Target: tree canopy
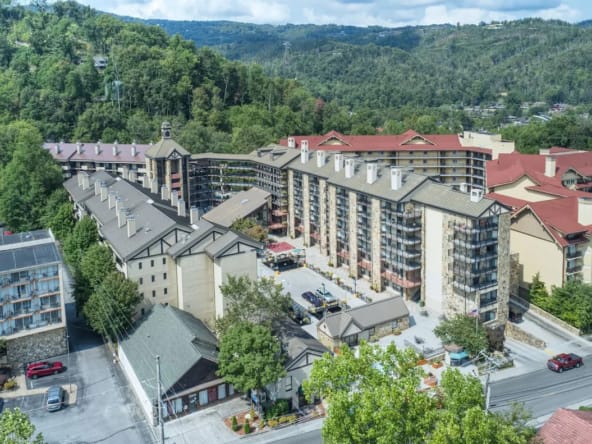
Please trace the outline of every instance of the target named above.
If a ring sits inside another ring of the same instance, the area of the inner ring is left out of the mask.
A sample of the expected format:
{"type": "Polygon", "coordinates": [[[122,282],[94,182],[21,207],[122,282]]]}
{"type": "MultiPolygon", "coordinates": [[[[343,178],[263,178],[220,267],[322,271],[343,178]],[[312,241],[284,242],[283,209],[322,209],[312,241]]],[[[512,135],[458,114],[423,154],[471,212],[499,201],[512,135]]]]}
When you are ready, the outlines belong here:
{"type": "Polygon", "coordinates": [[[18,408],[6,409],[0,414],[0,442],[4,444],[44,444],[43,435],[40,433],[35,433],[36,429],[30,420],[27,414],[23,412],[18,408]]]}
{"type": "Polygon", "coordinates": [[[82,258],[87,249],[98,241],[98,232],[96,224],[94,220],[87,216],[85,216],[77,222],[69,236],[64,240],[63,250],[66,262],[68,262],[72,267],[76,268],[80,266],[82,258]]]}
{"type": "Polygon", "coordinates": [[[485,411],[483,390],[480,382],[476,377],[463,375],[457,370],[446,370],[442,375],[439,386],[431,391],[419,390],[423,370],[416,366],[418,357],[412,349],[398,350],[393,343],[385,349],[362,342],[356,354],[345,345],[340,355],[325,354],[323,358],[314,362],[309,380],[304,382],[304,391],[307,396],[319,395],[328,401],[328,411],[322,432],[325,443],[377,444],[402,443],[492,443],[527,443],[532,433],[522,422],[485,411]]]}
{"type": "Polygon", "coordinates": [[[282,285],[277,283],[271,278],[264,278],[253,280],[246,276],[236,276],[228,275],[227,282],[220,286],[220,290],[224,297],[225,305],[225,313],[223,317],[216,320],[216,329],[219,334],[223,334],[229,327],[239,322],[247,321],[271,327],[274,321],[286,318],[292,303],[290,296],[284,293],[282,285]]]}
{"type": "Polygon", "coordinates": [[[118,340],[130,327],[136,305],[141,302],[141,298],[138,292],[138,284],[126,278],[122,273],[115,271],[107,275],[93,292],[84,306],[83,312],[86,319],[92,329],[103,336],[112,340],[118,340]]]}
{"type": "Polygon", "coordinates": [[[444,320],[434,329],[434,333],[441,339],[444,344],[455,344],[461,346],[471,355],[476,355],[482,350],[489,350],[488,342],[486,330],[478,320],[478,317],[473,317],[462,314],[458,314],[451,318],[444,320]]]}

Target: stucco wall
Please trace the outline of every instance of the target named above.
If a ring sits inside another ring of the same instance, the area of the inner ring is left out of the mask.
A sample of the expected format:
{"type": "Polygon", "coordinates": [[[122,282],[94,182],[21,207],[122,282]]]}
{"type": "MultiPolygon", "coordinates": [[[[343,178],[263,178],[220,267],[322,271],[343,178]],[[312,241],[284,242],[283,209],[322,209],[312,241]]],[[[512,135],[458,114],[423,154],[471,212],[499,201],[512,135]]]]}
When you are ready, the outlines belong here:
{"type": "Polygon", "coordinates": [[[524,200],[531,202],[535,202],[548,200],[556,198],[552,196],[527,190],[526,188],[536,184],[526,177],[524,177],[513,183],[495,187],[495,192],[504,195],[524,200]]]}
{"type": "Polygon", "coordinates": [[[444,274],[444,250],[443,246],[446,239],[444,231],[444,216],[442,212],[432,208],[425,208],[423,228],[423,255],[422,298],[425,301],[426,307],[442,312],[444,301],[443,293],[445,272],[444,274]]]}
{"type": "Polygon", "coordinates": [[[213,267],[213,263],[206,254],[196,254],[196,255],[180,257],[177,263],[177,274],[179,294],[179,308],[187,311],[210,326],[213,326],[215,318],[214,284],[213,267]]]}
{"type": "Polygon", "coordinates": [[[548,290],[551,290],[551,286],[563,286],[563,251],[553,242],[547,241],[512,230],[510,238],[510,244],[512,252],[518,252],[522,273],[520,280],[520,285],[525,286],[532,281],[532,277],[537,273],[540,273],[540,278],[546,285],[548,290]]]}

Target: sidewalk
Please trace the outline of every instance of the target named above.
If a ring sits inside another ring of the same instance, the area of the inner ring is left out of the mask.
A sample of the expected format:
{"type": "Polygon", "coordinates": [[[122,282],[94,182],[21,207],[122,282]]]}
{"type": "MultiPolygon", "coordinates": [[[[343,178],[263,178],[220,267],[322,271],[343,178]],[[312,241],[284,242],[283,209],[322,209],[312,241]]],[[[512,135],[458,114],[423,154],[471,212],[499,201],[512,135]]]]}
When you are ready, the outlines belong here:
{"type": "MultiPolygon", "coordinates": [[[[14,378],[17,384],[15,389],[0,392],[1,398],[10,399],[43,394],[47,392],[48,387],[41,387],[29,389],[27,385],[27,381],[25,375],[19,375],[14,378]]],[[[77,403],[77,393],[78,389],[76,384],[62,384],[61,387],[67,392],[67,405],[72,405],[77,403]]]]}

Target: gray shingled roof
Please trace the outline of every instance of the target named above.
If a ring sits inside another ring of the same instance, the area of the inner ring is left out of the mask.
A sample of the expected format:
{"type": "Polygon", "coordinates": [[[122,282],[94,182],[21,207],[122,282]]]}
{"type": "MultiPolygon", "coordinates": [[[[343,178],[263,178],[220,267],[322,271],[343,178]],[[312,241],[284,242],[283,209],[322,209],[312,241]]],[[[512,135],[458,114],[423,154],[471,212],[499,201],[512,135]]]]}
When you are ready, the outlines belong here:
{"type": "Polygon", "coordinates": [[[205,251],[210,257],[214,259],[223,255],[234,245],[239,242],[248,246],[254,249],[261,249],[264,245],[238,233],[232,231],[228,231],[213,242],[205,247],[205,251]]]}
{"type": "Polygon", "coordinates": [[[220,236],[225,232],[221,229],[216,227],[206,220],[200,219],[193,227],[194,230],[188,235],[175,244],[170,247],[167,252],[171,257],[175,258],[182,254],[189,249],[192,249],[193,253],[204,251],[205,247],[212,241],[204,242],[197,250],[195,246],[201,243],[206,239],[213,239],[215,235],[220,236]]]}
{"type": "Polygon", "coordinates": [[[322,322],[326,324],[329,334],[333,337],[340,337],[347,329],[352,322],[361,330],[365,330],[380,324],[403,318],[409,315],[409,311],[401,297],[394,297],[353,308],[349,310],[328,315],[322,322]]]}
{"type": "Polygon", "coordinates": [[[155,356],[160,356],[161,374],[163,393],[167,392],[201,359],[217,362],[216,338],[201,321],[190,314],[173,307],[156,304],[145,317],[141,319],[134,330],[118,344],[123,350],[137,377],[149,397],[156,393],[155,356]]]}
{"type": "Polygon", "coordinates": [[[98,181],[103,182],[109,187],[115,180],[114,177],[104,171],[99,171],[89,175],[89,182],[90,186],[84,191],[78,184],[78,176],[73,176],[64,182],[64,186],[67,191],[75,202],[81,203],[93,196],[94,196],[94,183],[98,181]]]}
{"type": "Polygon", "coordinates": [[[330,351],[315,338],[290,319],[285,319],[274,324],[274,334],[282,340],[283,347],[287,354],[286,368],[290,366],[292,362],[296,361],[304,352],[312,352],[320,355],[330,351]]]}
{"type": "Polygon", "coordinates": [[[228,228],[237,220],[247,217],[265,205],[269,204],[270,193],[257,187],[253,187],[246,191],[241,191],[203,215],[203,218],[217,225],[228,228]]]}
{"type": "Polygon", "coordinates": [[[164,138],[150,148],[145,152],[145,157],[154,158],[167,158],[175,151],[176,151],[183,156],[191,154],[174,140],[169,138],[164,138]]]}

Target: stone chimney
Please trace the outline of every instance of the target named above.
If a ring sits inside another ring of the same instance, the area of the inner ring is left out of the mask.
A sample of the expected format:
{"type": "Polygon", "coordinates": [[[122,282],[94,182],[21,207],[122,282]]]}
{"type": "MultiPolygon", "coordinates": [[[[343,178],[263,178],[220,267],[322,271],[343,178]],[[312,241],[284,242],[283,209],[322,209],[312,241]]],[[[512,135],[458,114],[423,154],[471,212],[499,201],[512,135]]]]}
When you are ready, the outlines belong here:
{"type": "Polygon", "coordinates": [[[301,150],[301,162],[302,164],[306,164],[307,163],[309,158],[309,154],[308,143],[305,144],[306,141],[302,141],[301,147],[300,152],[301,150]]]}
{"type": "Polygon", "coordinates": [[[334,164],[334,168],[335,172],[340,172],[343,167],[343,154],[341,153],[335,153],[334,164]]]}
{"type": "Polygon", "coordinates": [[[322,150],[318,150],[316,153],[317,167],[320,168],[324,166],[326,162],[326,151],[322,150]]]}
{"type": "Polygon", "coordinates": [[[198,223],[200,217],[199,214],[199,210],[196,206],[192,206],[190,209],[190,224],[197,224],[197,221],[198,223]]]}
{"type": "Polygon", "coordinates": [[[578,197],[578,223],[585,226],[592,225],[592,198],[584,197],[578,197]]]}
{"type": "Polygon", "coordinates": [[[295,139],[294,137],[288,137],[287,141],[288,143],[288,148],[296,148],[296,144],[295,139]]]}
{"type": "Polygon", "coordinates": [[[168,188],[164,183],[161,187],[161,199],[163,200],[167,200],[169,199],[169,195],[168,188]]]}
{"type": "Polygon", "coordinates": [[[185,201],[184,200],[181,196],[177,201],[177,215],[183,217],[187,216],[186,215],[185,201]]]}
{"type": "Polygon", "coordinates": [[[170,194],[171,206],[176,207],[177,207],[178,202],[179,198],[179,195],[177,190],[173,190],[170,194]]]}
{"type": "Polygon", "coordinates": [[[473,188],[470,192],[470,201],[474,203],[477,203],[481,201],[483,197],[483,190],[477,188],[473,188]]]}
{"type": "Polygon", "coordinates": [[[549,156],[545,156],[545,176],[550,177],[554,177],[556,172],[556,161],[554,156],[548,155],[549,156]]]}
{"type": "Polygon", "coordinates": [[[107,186],[105,182],[100,182],[100,191],[101,199],[100,197],[101,202],[104,202],[108,197],[108,190],[107,186]]]}
{"type": "Polygon", "coordinates": [[[347,158],[345,161],[345,179],[349,179],[353,177],[355,172],[355,162],[353,158],[347,158]]]}
{"type": "Polygon", "coordinates": [[[132,238],[131,237],[136,234],[136,221],[134,216],[132,215],[127,215],[127,232],[128,238],[132,238]]]}
{"type": "Polygon", "coordinates": [[[372,163],[368,163],[366,164],[367,176],[367,183],[369,184],[373,184],[377,179],[378,168],[378,164],[373,162],[372,163]]]}
{"type": "Polygon", "coordinates": [[[89,175],[85,173],[81,173],[82,179],[81,178],[82,185],[81,187],[83,190],[87,190],[90,186],[90,179],[89,175]]]}
{"type": "Polygon", "coordinates": [[[398,190],[402,187],[403,171],[401,168],[395,167],[391,167],[390,171],[391,175],[391,189],[394,190],[398,190]]]}

